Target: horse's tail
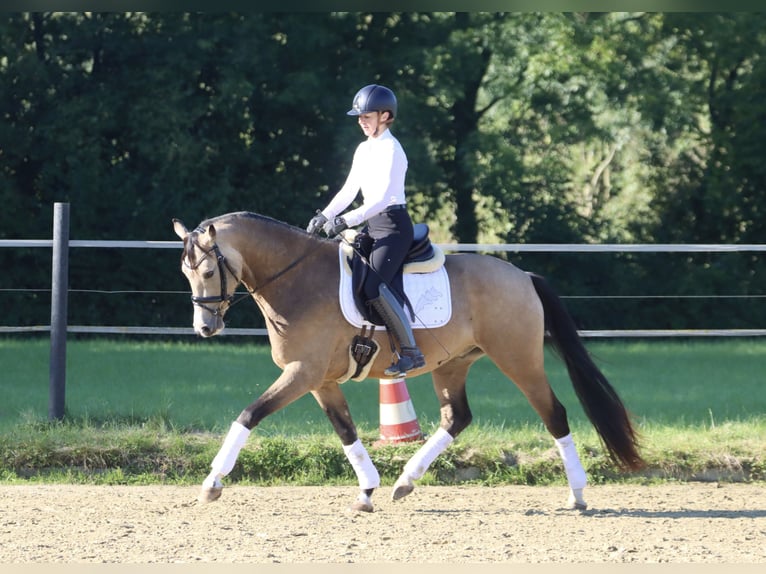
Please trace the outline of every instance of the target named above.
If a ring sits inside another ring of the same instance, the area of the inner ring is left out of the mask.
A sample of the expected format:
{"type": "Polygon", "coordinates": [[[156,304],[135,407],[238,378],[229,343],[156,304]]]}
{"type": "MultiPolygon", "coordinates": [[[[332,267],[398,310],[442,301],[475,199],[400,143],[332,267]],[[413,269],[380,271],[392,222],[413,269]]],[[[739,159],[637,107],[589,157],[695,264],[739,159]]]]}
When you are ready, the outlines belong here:
{"type": "Polygon", "coordinates": [[[569,313],[558,296],[542,276],[529,273],[536,291],[542,303],[545,317],[545,325],[555,350],[565,363],[575,391],[587,416],[601,438],[612,460],[621,467],[634,470],[641,468],[645,464],[639,453],[638,438],[628,412],[615,390],[594,362],[584,345],[569,313]]]}

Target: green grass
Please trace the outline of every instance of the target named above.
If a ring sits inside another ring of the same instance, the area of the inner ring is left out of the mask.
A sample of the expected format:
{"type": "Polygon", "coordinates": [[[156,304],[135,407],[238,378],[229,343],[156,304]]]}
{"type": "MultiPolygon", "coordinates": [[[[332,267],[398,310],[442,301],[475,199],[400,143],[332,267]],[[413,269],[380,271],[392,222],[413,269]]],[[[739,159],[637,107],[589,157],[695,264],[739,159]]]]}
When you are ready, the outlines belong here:
{"type": "MultiPolygon", "coordinates": [[[[266,346],[256,344],[213,341],[171,342],[146,341],[74,340],[67,344],[67,412],[64,422],[48,422],[49,346],[48,339],[8,339],[0,339],[0,434],[0,481],[35,479],[116,483],[197,481],[204,474],[232,420],[279,375],[266,346]]],[[[709,477],[711,469],[737,479],[765,479],[766,394],[763,389],[763,367],[766,363],[766,340],[588,341],[589,349],[634,416],[641,433],[649,469],[640,479],[709,477]]],[[[423,480],[436,482],[470,478],[487,483],[540,483],[563,480],[550,437],[521,393],[487,360],[480,360],[471,371],[467,389],[475,420],[423,480]]],[[[309,395],[263,421],[251,438],[231,479],[245,482],[319,484],[354,482],[329,422],[309,395]]],[[[556,356],[549,353],[546,364],[552,386],[567,409],[581,456],[592,480],[625,480],[605,459],[596,434],[584,416],[564,368],[556,356]]],[[[373,379],[343,384],[353,416],[364,441],[371,444],[378,436],[378,381],[373,379]]],[[[439,412],[429,375],[408,380],[408,387],[421,427],[427,435],[437,427],[439,412]]],[[[414,444],[375,450],[373,457],[385,480],[393,480],[414,444]]]]}
{"type": "MultiPolygon", "coordinates": [[[[262,393],[280,372],[271,361],[269,348],[264,345],[192,342],[119,342],[99,339],[70,341],[67,347],[67,378],[66,397],[68,417],[76,419],[137,421],[154,418],[164,418],[169,426],[181,430],[224,431],[243,408],[262,393]]],[[[763,387],[763,369],[766,364],[766,340],[737,340],[727,341],[588,342],[592,354],[639,422],[681,425],[707,425],[762,416],[766,411],[766,394],[763,387]]],[[[45,420],[48,410],[49,374],[49,343],[46,339],[28,340],[0,340],[0,390],[5,398],[0,404],[0,433],[22,422],[45,420]]],[[[472,368],[467,387],[476,425],[501,428],[540,424],[539,420],[517,388],[484,358],[472,368]]],[[[324,434],[330,431],[329,423],[309,395],[263,421],[260,433],[286,435],[324,434]]],[[[378,381],[370,379],[362,382],[347,382],[343,387],[358,426],[373,429],[378,425],[378,381]]],[[[408,388],[422,425],[437,425],[439,413],[429,374],[408,380],[408,388]]],[[[549,353],[546,364],[552,386],[568,410],[574,424],[586,424],[564,368],[556,356],[549,353]]]]}

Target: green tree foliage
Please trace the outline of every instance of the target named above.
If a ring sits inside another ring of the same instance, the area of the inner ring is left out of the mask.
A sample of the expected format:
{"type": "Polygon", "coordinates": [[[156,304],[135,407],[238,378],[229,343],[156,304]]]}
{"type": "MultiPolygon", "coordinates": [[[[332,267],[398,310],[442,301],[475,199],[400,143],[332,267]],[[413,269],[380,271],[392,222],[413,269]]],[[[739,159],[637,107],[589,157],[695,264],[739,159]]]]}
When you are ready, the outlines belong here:
{"type": "MultiPolygon", "coordinates": [[[[93,13],[4,13],[0,19],[0,238],[49,238],[53,202],[71,202],[73,239],[173,239],[170,218],[177,217],[192,225],[209,216],[236,210],[256,211],[302,226],[342,184],[361,131],[345,113],[357,88],[376,81],[393,87],[401,103],[394,129],[409,155],[408,193],[415,216],[429,223],[440,242],[600,242],[759,243],[765,235],[766,172],[760,151],[766,125],[765,15],[761,13],[193,13],[93,13]]],[[[572,295],[762,294],[764,265],[755,255],[622,255],[515,254],[513,262],[555,278],[561,292],[572,295]]],[[[186,325],[190,311],[175,252],[91,250],[72,252],[70,319],[73,323],[186,325]],[[143,295],[97,296],[83,290],[149,291],[143,295]]],[[[753,311],[752,299],[735,306],[673,299],[572,301],[575,312],[590,328],[762,326],[766,311],[753,311]]],[[[6,324],[46,324],[49,303],[41,289],[49,285],[49,254],[36,250],[3,250],[7,271],[0,288],[28,290],[8,293],[6,324]]],[[[240,306],[235,315],[243,326],[259,323],[258,311],[240,306]]]]}

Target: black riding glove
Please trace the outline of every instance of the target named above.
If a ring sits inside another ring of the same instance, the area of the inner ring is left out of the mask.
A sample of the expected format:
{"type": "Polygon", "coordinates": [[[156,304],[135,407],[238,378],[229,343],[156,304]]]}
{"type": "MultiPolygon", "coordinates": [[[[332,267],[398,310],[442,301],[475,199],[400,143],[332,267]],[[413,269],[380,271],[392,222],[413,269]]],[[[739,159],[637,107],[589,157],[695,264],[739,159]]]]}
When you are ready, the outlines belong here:
{"type": "Polygon", "coordinates": [[[348,228],[348,225],[343,217],[338,216],[332,221],[328,221],[324,224],[323,229],[326,235],[330,238],[336,237],[339,233],[348,228]]]}
{"type": "Polygon", "coordinates": [[[315,215],[310,221],[307,227],[306,232],[313,234],[318,234],[319,232],[328,221],[326,217],[322,214],[321,210],[317,210],[315,215]]]}

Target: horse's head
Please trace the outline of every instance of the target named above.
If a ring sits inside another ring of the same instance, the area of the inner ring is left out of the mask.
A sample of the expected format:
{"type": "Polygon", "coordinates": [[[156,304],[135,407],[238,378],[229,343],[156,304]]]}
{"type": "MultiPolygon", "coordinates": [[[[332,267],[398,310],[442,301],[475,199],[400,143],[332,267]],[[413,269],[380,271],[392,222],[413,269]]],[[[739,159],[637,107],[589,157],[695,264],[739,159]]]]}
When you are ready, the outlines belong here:
{"type": "Polygon", "coordinates": [[[221,332],[225,326],[223,318],[232,301],[236,288],[239,283],[241,260],[236,257],[227,258],[223,252],[225,248],[216,244],[216,228],[211,224],[206,227],[200,227],[190,232],[180,220],[174,219],[174,230],[184,243],[181,266],[181,270],[190,283],[194,308],[193,326],[196,333],[204,337],[211,337],[221,332]]]}

